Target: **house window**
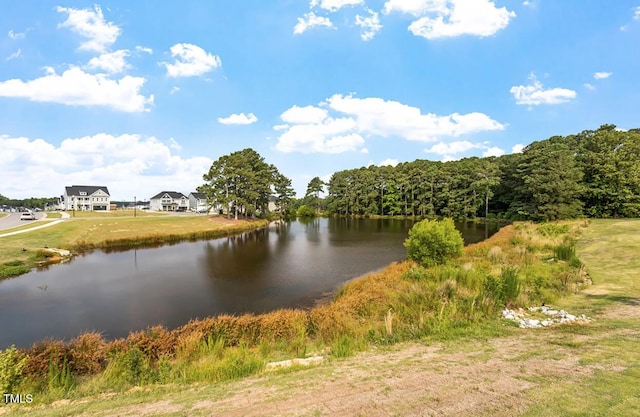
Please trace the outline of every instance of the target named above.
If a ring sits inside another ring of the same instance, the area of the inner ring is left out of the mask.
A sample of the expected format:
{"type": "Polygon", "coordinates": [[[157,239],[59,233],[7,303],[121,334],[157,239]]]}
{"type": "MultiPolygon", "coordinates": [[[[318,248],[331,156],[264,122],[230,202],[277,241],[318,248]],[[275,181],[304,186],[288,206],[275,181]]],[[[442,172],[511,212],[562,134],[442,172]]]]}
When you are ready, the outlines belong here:
{"type": "Polygon", "coordinates": [[[79,195],[84,196],[88,195],[87,194],[86,192],[81,191],[80,190],[79,195]]]}

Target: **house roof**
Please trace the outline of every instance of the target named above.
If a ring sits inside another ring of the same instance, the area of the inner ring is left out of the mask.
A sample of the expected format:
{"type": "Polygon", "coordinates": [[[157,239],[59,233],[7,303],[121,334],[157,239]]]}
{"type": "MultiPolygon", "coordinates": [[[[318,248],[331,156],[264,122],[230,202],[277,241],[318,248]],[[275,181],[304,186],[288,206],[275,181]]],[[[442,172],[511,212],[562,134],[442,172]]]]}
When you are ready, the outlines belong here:
{"type": "Polygon", "coordinates": [[[197,192],[193,192],[189,194],[194,196],[194,198],[202,200],[206,199],[206,195],[205,193],[197,192]]]}
{"type": "Polygon", "coordinates": [[[87,195],[93,195],[96,191],[101,190],[110,196],[107,186],[94,186],[78,185],[74,185],[65,187],[66,194],[69,196],[79,196],[81,191],[87,195]]]}
{"type": "Polygon", "coordinates": [[[170,196],[171,198],[176,199],[187,198],[184,194],[179,192],[173,191],[163,191],[150,198],[153,199],[158,199],[162,198],[165,194],[170,196]]]}

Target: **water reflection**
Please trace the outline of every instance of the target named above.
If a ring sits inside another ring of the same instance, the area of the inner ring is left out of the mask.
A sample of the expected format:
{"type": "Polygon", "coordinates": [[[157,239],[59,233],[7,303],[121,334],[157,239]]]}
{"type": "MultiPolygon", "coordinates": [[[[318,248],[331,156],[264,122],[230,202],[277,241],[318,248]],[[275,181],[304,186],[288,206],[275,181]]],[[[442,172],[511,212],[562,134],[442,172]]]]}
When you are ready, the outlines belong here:
{"type": "MultiPolygon", "coordinates": [[[[10,345],[25,346],[47,337],[70,339],[87,330],[101,331],[107,338],[124,337],[130,331],[157,324],[173,328],[183,324],[194,318],[223,313],[263,312],[279,308],[309,306],[324,293],[334,290],[346,281],[404,258],[407,254],[402,244],[413,222],[409,220],[327,219],[314,219],[303,224],[299,222],[273,224],[266,228],[238,236],[126,251],[96,252],[76,258],[72,263],[52,266],[44,271],[35,271],[15,279],[0,282],[0,350],[10,345]]],[[[462,224],[458,225],[468,243],[480,240],[493,229],[474,224],[462,224]]]]}

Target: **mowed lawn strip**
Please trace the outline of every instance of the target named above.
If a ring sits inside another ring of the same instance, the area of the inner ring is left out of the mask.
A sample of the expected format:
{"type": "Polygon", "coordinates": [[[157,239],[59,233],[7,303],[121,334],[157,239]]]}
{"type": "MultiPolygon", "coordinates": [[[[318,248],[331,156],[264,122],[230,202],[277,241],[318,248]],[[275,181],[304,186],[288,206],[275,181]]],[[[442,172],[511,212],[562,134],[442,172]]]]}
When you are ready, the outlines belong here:
{"type": "Polygon", "coordinates": [[[596,369],[592,375],[549,383],[537,390],[532,390],[530,397],[534,404],[525,416],[625,416],[640,415],[640,219],[625,219],[621,220],[593,220],[578,242],[578,254],[593,281],[593,285],[574,295],[561,300],[558,306],[572,312],[585,313],[593,319],[592,323],[584,327],[568,326],[553,331],[555,346],[571,347],[571,354],[579,358],[579,364],[596,369]]]}
{"type": "MultiPolygon", "coordinates": [[[[189,238],[189,236],[212,232],[216,233],[237,232],[266,225],[266,221],[258,220],[231,220],[221,217],[187,215],[181,216],[155,215],[133,217],[132,213],[127,217],[117,216],[113,218],[107,216],[86,218],[72,218],[52,227],[21,234],[0,238],[0,269],[5,263],[23,262],[28,266],[34,266],[39,250],[46,246],[74,250],[95,248],[122,240],[125,245],[128,240],[144,244],[146,239],[161,239],[168,236],[189,238]]],[[[38,222],[23,226],[22,228],[44,223],[38,222]]]]}

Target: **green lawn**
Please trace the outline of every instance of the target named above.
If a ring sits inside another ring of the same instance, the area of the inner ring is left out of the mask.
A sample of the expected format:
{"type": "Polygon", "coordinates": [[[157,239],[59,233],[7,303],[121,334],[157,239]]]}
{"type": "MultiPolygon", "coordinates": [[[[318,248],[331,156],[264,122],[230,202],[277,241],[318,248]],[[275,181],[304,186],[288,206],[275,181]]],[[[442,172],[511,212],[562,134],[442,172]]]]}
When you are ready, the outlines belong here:
{"type": "MultiPolygon", "coordinates": [[[[236,221],[218,217],[202,216],[185,216],[145,215],[138,217],[127,216],[116,214],[113,218],[108,215],[96,218],[72,218],[54,226],[12,236],[0,237],[0,276],[1,278],[3,265],[9,262],[22,262],[27,266],[34,266],[38,250],[46,246],[73,250],[81,248],[99,247],[109,241],[130,240],[144,243],[145,239],[152,238],[156,241],[160,241],[163,237],[172,236],[189,238],[190,235],[197,234],[222,232],[226,230],[235,231],[257,227],[265,222],[254,222],[242,220],[236,221]]],[[[34,222],[5,232],[18,230],[44,224],[41,222],[34,222]]]]}

